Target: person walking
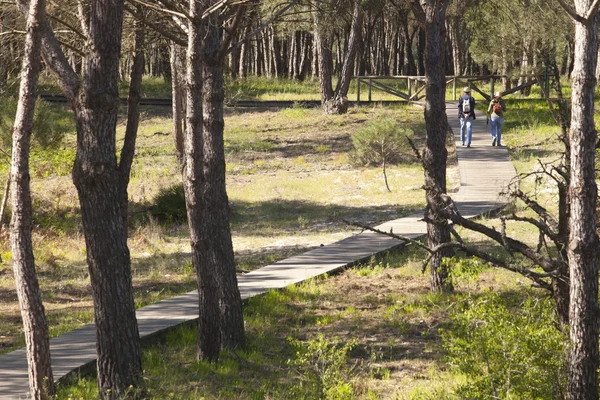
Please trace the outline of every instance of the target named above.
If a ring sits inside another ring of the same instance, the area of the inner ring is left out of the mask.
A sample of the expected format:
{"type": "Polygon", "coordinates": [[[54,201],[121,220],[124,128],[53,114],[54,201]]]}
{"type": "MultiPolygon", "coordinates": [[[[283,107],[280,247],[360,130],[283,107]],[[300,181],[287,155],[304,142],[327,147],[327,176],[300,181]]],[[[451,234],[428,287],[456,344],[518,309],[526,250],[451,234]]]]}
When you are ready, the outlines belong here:
{"type": "Polygon", "coordinates": [[[472,90],[468,87],[464,87],[463,94],[459,99],[458,106],[458,113],[460,124],[460,136],[461,144],[470,148],[472,136],[472,123],[475,118],[475,99],[470,94],[472,90]]]}
{"type": "Polygon", "coordinates": [[[502,132],[502,127],[505,119],[503,113],[507,110],[504,102],[502,99],[502,93],[498,91],[495,95],[490,102],[487,112],[490,116],[490,126],[492,138],[492,146],[502,146],[502,140],[501,142],[502,132]]]}

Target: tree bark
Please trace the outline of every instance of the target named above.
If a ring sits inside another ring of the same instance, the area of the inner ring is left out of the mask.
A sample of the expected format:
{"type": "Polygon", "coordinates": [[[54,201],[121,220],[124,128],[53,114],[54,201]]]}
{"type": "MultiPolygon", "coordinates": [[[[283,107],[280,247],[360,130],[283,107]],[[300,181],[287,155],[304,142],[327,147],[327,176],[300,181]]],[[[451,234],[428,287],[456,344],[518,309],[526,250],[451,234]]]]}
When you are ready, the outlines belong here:
{"type": "MultiPolygon", "coordinates": [[[[203,221],[200,245],[204,247],[201,252],[203,274],[214,274],[218,280],[218,300],[221,326],[219,327],[222,347],[230,349],[241,348],[244,344],[244,325],[241,298],[237,281],[229,221],[229,206],[226,188],[226,176],[224,142],[224,122],[223,107],[224,97],[223,60],[220,55],[222,22],[215,13],[206,21],[207,31],[204,42],[202,104],[203,108],[203,174],[206,185],[202,189],[201,220],[203,221]]],[[[215,0],[206,0],[206,6],[212,6],[215,0]]]]}
{"type": "MultiPolygon", "coordinates": [[[[445,13],[448,5],[447,1],[428,0],[422,4],[414,0],[412,4],[413,10],[423,30],[425,39],[424,48],[424,65],[426,77],[426,103],[425,107],[426,143],[423,154],[427,208],[426,215],[431,222],[427,224],[429,246],[433,247],[450,241],[450,232],[446,218],[438,216],[436,197],[436,192],[446,193],[446,165],[447,159],[446,138],[448,126],[445,110],[445,39],[446,35],[445,22],[445,13]]],[[[433,257],[430,264],[431,276],[431,287],[434,292],[450,292],[454,290],[449,271],[442,263],[442,258],[450,254],[446,252],[440,252],[433,257]]]]}
{"type": "MultiPolygon", "coordinates": [[[[120,186],[121,198],[120,199],[125,238],[127,241],[128,221],[128,187],[132,165],[135,154],[135,148],[139,124],[140,110],[141,87],[145,66],[145,56],[144,52],[145,42],[145,32],[141,21],[134,21],[135,27],[134,49],[133,60],[131,67],[128,100],[128,104],[127,121],[124,140],[121,152],[119,164],[119,170],[121,182],[120,186]]],[[[138,5],[138,12],[143,12],[140,8],[138,5]]]]}
{"type": "Polygon", "coordinates": [[[10,171],[9,173],[4,187],[3,198],[2,196],[2,201],[0,204],[0,232],[2,231],[4,224],[4,216],[6,211],[10,190],[10,171]]]}
{"type": "Polygon", "coordinates": [[[89,39],[92,52],[88,55],[84,73],[83,85],[74,103],[77,131],[77,152],[73,173],[73,179],[79,194],[89,270],[95,307],[94,312],[97,332],[98,368],[98,384],[101,397],[109,399],[121,398],[131,391],[130,387],[140,387],[142,374],[138,328],[135,311],[131,275],[130,257],[120,204],[121,194],[121,179],[116,160],[116,146],[115,139],[119,100],[118,91],[118,79],[123,11],[123,0],[108,0],[103,2],[93,3],[89,39]]]}
{"type": "Polygon", "coordinates": [[[30,188],[29,163],[30,141],[32,131],[38,78],[41,65],[41,29],[40,22],[45,11],[45,0],[31,0],[27,14],[27,32],[21,77],[19,99],[13,133],[13,142],[11,172],[11,198],[12,208],[11,231],[11,244],[15,281],[23,322],[26,344],[30,392],[33,399],[46,399],[54,394],[55,389],[51,365],[48,324],[45,315],[41,292],[36,274],[32,240],[32,204],[30,188]]]}
{"type": "MultiPolygon", "coordinates": [[[[598,399],[598,275],[598,238],[596,232],[596,204],[597,190],[594,167],[595,161],[595,146],[597,138],[594,121],[594,105],[595,73],[597,61],[597,41],[598,29],[597,12],[586,21],[575,21],[575,40],[574,67],[572,76],[570,157],[571,155],[569,196],[570,202],[570,224],[569,243],[567,252],[570,270],[570,351],[568,363],[568,376],[567,395],[570,400],[582,399],[591,400],[598,399]]],[[[588,0],[575,0],[576,10],[580,16],[586,14],[592,2],[588,0]]]]}
{"type": "MultiPolygon", "coordinates": [[[[176,156],[179,166],[182,167],[184,162],[184,134],[186,123],[185,112],[186,114],[185,79],[184,65],[182,51],[178,44],[172,43],[171,48],[170,60],[172,73],[171,74],[172,98],[173,130],[173,136],[176,152],[176,156]]],[[[240,77],[243,74],[241,66],[240,68],[240,77]]],[[[242,45],[242,54],[245,48],[242,45]]]]}
{"type": "MultiPolygon", "coordinates": [[[[142,374],[138,328],[134,305],[129,251],[127,246],[120,204],[120,176],[116,160],[116,124],[119,101],[118,92],[118,82],[123,13],[123,0],[107,0],[92,3],[85,66],[82,81],[74,72],[59,45],[47,20],[43,17],[42,55],[46,64],[57,78],[59,86],[73,108],[76,121],[77,139],[77,153],[72,177],[79,194],[93,298],[97,341],[97,354],[98,386],[101,398],[117,399],[128,395],[132,392],[131,388],[140,387],[142,374]]],[[[20,0],[20,7],[26,7],[28,0],[20,0]]]]}
{"type": "Polygon", "coordinates": [[[192,250],[192,260],[196,270],[199,296],[198,357],[205,360],[216,361],[222,348],[236,348],[244,345],[244,331],[241,299],[237,283],[231,237],[229,226],[228,205],[225,182],[223,99],[223,60],[220,55],[220,21],[214,13],[202,23],[201,17],[205,8],[211,5],[212,1],[197,2],[190,0],[191,20],[189,31],[187,65],[187,126],[185,140],[184,184],[192,250]]]}
{"type": "Polygon", "coordinates": [[[358,36],[362,27],[363,12],[360,1],[355,1],[353,11],[350,35],[347,48],[345,52],[342,64],[339,80],[334,93],[332,85],[333,65],[330,39],[327,38],[323,24],[321,10],[313,11],[315,30],[315,45],[318,51],[319,78],[322,107],[325,114],[342,114],[347,112],[348,106],[348,100],[347,96],[354,66],[354,62],[359,42],[358,36]]]}

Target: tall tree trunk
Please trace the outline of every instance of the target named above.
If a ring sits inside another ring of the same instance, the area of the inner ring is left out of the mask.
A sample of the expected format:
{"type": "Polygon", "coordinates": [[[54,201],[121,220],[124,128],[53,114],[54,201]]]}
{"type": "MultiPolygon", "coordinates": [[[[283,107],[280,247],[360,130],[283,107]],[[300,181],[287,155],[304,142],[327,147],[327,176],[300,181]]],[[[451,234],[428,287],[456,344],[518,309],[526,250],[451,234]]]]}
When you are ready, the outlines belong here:
{"type": "Polygon", "coordinates": [[[405,28],[406,46],[406,68],[407,74],[413,76],[417,74],[417,69],[415,61],[413,52],[413,48],[414,38],[419,28],[415,28],[412,33],[409,34],[408,23],[405,28]]]}
{"type": "Polygon", "coordinates": [[[427,42],[426,33],[422,28],[418,30],[417,41],[417,74],[421,76],[425,75],[425,47],[427,46],[427,42]]]}
{"type": "MultiPolygon", "coordinates": [[[[221,344],[223,348],[234,349],[244,346],[244,325],[241,298],[237,281],[229,221],[229,206],[226,188],[226,176],[224,142],[224,126],[223,103],[224,99],[223,60],[220,54],[222,22],[215,13],[206,20],[207,32],[204,38],[203,77],[202,100],[203,110],[203,173],[202,202],[200,207],[202,226],[200,246],[202,277],[213,275],[217,277],[218,289],[217,296],[219,308],[221,344]]],[[[216,0],[206,0],[206,8],[215,4],[216,0]]]]}
{"type": "Polygon", "coordinates": [[[189,29],[187,67],[187,124],[185,142],[184,185],[192,251],[192,260],[196,270],[199,296],[199,348],[198,355],[200,359],[217,361],[221,347],[234,348],[242,346],[244,342],[244,332],[241,299],[237,283],[228,215],[228,202],[225,185],[225,171],[223,129],[223,60],[220,55],[220,22],[214,13],[203,22],[201,18],[205,8],[211,5],[212,1],[198,2],[190,0],[191,20],[189,29]]]}
{"type": "MultiPolygon", "coordinates": [[[[58,84],[74,110],[77,134],[77,152],[73,173],[73,178],[79,194],[92,290],[97,341],[97,363],[99,392],[103,398],[118,399],[132,392],[131,388],[142,386],[139,335],[134,305],[129,252],[126,241],[120,205],[120,186],[121,182],[116,160],[116,125],[119,101],[118,92],[118,80],[123,11],[123,0],[107,0],[92,3],[91,17],[82,22],[85,26],[89,20],[89,43],[83,79],[81,81],[69,64],[57,41],[47,20],[40,21],[44,31],[42,42],[42,54],[46,64],[58,79],[58,84]]],[[[23,8],[29,2],[20,0],[20,4],[23,8]]]]}
{"type": "MultiPolygon", "coordinates": [[[[445,15],[448,4],[447,0],[427,0],[422,3],[412,0],[413,10],[424,33],[424,63],[426,78],[426,95],[425,118],[427,136],[423,155],[427,208],[427,216],[429,220],[427,226],[429,245],[433,247],[450,241],[450,232],[446,218],[438,217],[438,205],[435,199],[437,191],[446,192],[446,165],[447,159],[446,138],[448,126],[445,110],[445,39],[446,35],[445,22],[445,15]]],[[[450,292],[454,290],[449,271],[442,263],[442,258],[450,254],[446,252],[439,252],[432,259],[430,264],[431,276],[431,287],[434,292],[450,292]]]]}
{"type": "Polygon", "coordinates": [[[330,102],[333,97],[333,89],[332,82],[333,70],[331,48],[327,35],[324,31],[322,24],[322,17],[320,14],[324,11],[316,10],[313,12],[315,32],[314,33],[315,47],[318,58],[318,68],[319,86],[322,104],[325,108],[325,104],[330,102]]]}
{"type": "Polygon", "coordinates": [[[21,77],[19,99],[14,126],[11,171],[11,198],[12,208],[11,231],[11,243],[15,283],[23,321],[26,344],[30,392],[33,399],[46,399],[53,395],[55,391],[51,362],[48,326],[44,310],[41,292],[36,274],[32,240],[32,205],[30,189],[29,163],[30,141],[32,131],[38,78],[41,64],[41,28],[39,23],[45,11],[45,0],[31,0],[27,17],[27,32],[21,77]]]}
{"type": "MultiPolygon", "coordinates": [[[[571,289],[570,306],[570,351],[568,363],[568,381],[567,392],[569,400],[582,399],[591,400],[598,399],[598,302],[598,238],[596,232],[596,206],[597,190],[594,167],[595,163],[595,147],[597,136],[594,121],[594,91],[596,83],[595,76],[597,57],[598,13],[593,13],[588,21],[575,21],[575,42],[574,65],[572,76],[570,157],[571,155],[570,199],[570,230],[568,250],[571,289]]],[[[576,12],[580,15],[587,14],[592,0],[575,0],[576,12]]]]}
{"type": "Polygon", "coordinates": [[[93,3],[89,36],[90,46],[94,50],[88,55],[81,91],[74,104],[77,130],[77,153],[72,175],[79,195],[94,304],[95,325],[97,330],[98,368],[98,385],[102,398],[116,399],[126,395],[134,387],[141,386],[142,380],[139,334],[135,311],[131,275],[130,257],[120,204],[121,194],[121,179],[116,159],[116,144],[115,140],[119,101],[118,80],[123,12],[123,0],[107,0],[103,2],[93,3]]]}

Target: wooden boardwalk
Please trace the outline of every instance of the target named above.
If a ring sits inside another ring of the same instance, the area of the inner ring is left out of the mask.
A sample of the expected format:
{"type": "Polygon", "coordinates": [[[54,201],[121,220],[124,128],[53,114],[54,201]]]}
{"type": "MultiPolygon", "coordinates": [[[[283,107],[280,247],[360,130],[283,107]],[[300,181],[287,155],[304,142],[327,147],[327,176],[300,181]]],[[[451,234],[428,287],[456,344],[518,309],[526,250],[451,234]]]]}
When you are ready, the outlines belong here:
{"type": "MultiPolygon", "coordinates": [[[[244,299],[293,284],[343,268],[355,262],[400,245],[397,240],[371,232],[364,232],[329,245],[320,247],[297,256],[286,259],[238,277],[241,294],[244,299]]],[[[485,124],[485,115],[479,114],[473,126],[473,140],[470,148],[462,147],[457,139],[457,151],[460,174],[460,190],[453,196],[463,216],[473,217],[503,207],[507,200],[498,195],[516,173],[509,159],[506,148],[491,147],[491,136],[485,124]]],[[[58,380],[77,368],[96,362],[95,327],[90,324],[50,340],[54,378],[58,380]]],[[[197,292],[191,292],[180,296],[161,301],[137,310],[140,336],[144,338],[181,323],[198,318],[197,292]]],[[[0,356],[0,399],[28,399],[28,381],[25,348],[0,356]]],[[[376,228],[415,238],[426,233],[425,224],[421,220],[423,212],[411,216],[387,222],[376,228]]],[[[459,137],[456,104],[448,104],[448,117],[456,138],[459,137]]]]}

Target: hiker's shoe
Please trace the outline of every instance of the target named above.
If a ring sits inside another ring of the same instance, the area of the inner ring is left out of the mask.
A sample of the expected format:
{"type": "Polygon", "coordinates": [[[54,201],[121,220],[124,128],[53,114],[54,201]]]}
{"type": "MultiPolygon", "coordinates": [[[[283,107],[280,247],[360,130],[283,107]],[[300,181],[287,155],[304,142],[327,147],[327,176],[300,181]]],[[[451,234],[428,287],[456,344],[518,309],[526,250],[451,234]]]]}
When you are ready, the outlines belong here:
{"type": "Polygon", "coordinates": [[[465,147],[470,148],[472,146],[469,144],[465,147]]]}
{"type": "Polygon", "coordinates": [[[461,142],[462,146],[465,146],[465,142],[461,142]]]}
{"type": "Polygon", "coordinates": [[[496,138],[494,137],[492,141],[492,146],[496,146],[496,138]]]}

